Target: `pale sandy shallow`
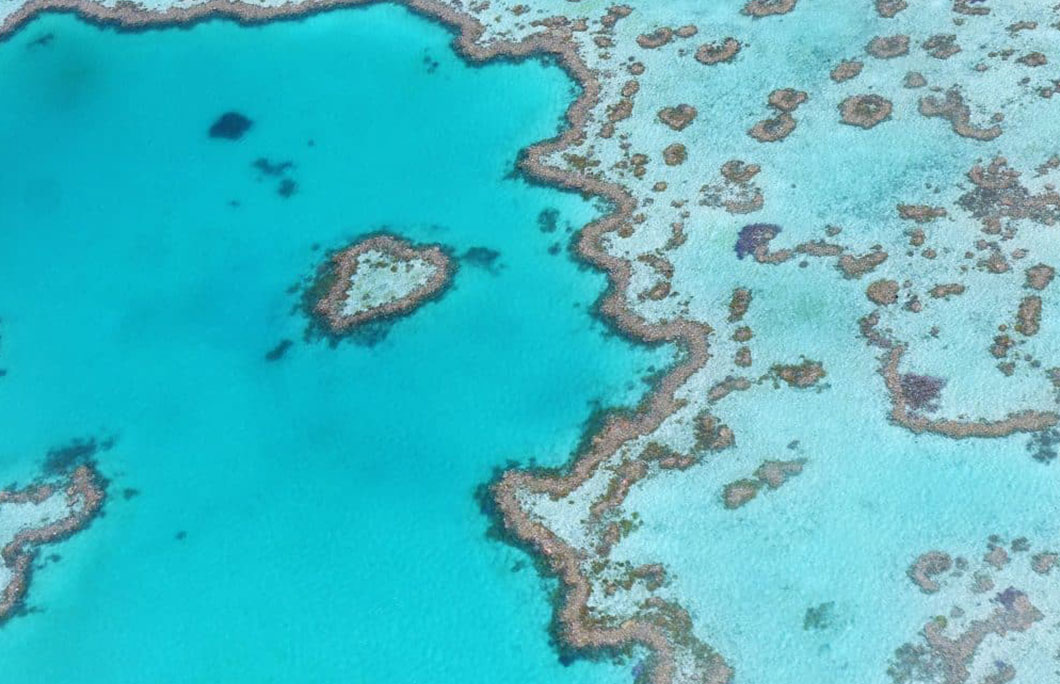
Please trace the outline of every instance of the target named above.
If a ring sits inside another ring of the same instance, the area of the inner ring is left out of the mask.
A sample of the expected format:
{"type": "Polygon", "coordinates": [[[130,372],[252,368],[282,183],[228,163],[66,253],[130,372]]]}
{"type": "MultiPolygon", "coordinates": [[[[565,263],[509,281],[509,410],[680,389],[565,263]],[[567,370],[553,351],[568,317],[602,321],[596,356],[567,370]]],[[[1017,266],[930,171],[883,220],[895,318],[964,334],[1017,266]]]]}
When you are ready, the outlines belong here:
{"type": "Polygon", "coordinates": [[[437,267],[422,259],[415,259],[400,261],[392,258],[389,254],[376,250],[371,250],[358,256],[357,273],[350,278],[342,312],[344,316],[352,316],[363,310],[376,308],[408,296],[417,289],[426,285],[437,271],[437,267]]]}
{"type": "MultiPolygon", "coordinates": [[[[68,514],[70,508],[62,491],[58,490],[46,499],[38,503],[33,501],[9,503],[0,503],[0,548],[4,548],[14,540],[17,534],[24,531],[48,526],[68,514]]],[[[0,563],[0,592],[9,585],[14,577],[14,571],[5,563],[0,563]]]]}
{"type": "MultiPolygon", "coordinates": [[[[715,430],[742,419],[732,405],[774,390],[787,393],[779,411],[795,414],[805,392],[828,392],[830,383],[857,383],[858,393],[835,392],[837,405],[810,418],[824,423],[846,415],[942,438],[1017,440],[1056,424],[1060,326],[1055,325],[1056,285],[1044,289],[1041,329],[1016,328],[1029,265],[1060,263],[1060,249],[1048,233],[1056,212],[1053,115],[1055,16],[1041,2],[996,3],[985,16],[966,3],[915,3],[890,17],[869,3],[771,3],[772,8],[640,2],[619,6],[547,0],[472,5],[422,0],[408,4],[461,30],[458,49],[470,59],[551,52],[582,85],[584,93],[568,112],[568,131],[527,151],[522,168],[545,182],[605,197],[616,212],[584,229],[577,244],[582,257],[608,271],[614,285],[599,310],[632,338],[677,344],[683,357],[634,415],[610,419],[564,474],[508,472],[494,487],[499,515],[514,541],[536,551],[567,588],[556,609],[562,635],[575,650],[644,646],[657,654],[652,681],[728,681],[731,667],[704,642],[715,639],[686,618],[681,590],[657,587],[612,559],[612,549],[637,543],[638,492],[663,478],[671,484],[695,466],[716,468],[714,451],[741,456],[764,446],[768,437],[735,427],[735,447],[701,431],[705,415],[717,416],[715,430]],[[983,183],[980,171],[1001,154],[1033,202],[1018,213],[967,195],[983,183]],[[740,228],[750,223],[777,224],[784,230],[741,262],[732,252],[740,228]],[[801,363],[818,359],[829,374],[803,387],[782,386],[772,369],[801,363]],[[911,374],[946,380],[938,395],[915,407],[901,380],[911,374]],[[732,37],[744,46],[727,61],[696,60],[700,46],[732,37]],[[852,103],[869,92],[886,99],[888,107],[861,113],[852,103]],[[1019,348],[1000,358],[989,351],[998,334],[1010,334],[1019,348]],[[836,65],[855,58],[864,66],[846,81],[831,77],[836,65]],[[808,96],[778,108],[772,92],[794,87],[808,96]],[[957,297],[933,297],[932,287],[957,281],[967,289],[957,297]],[[730,304],[738,287],[753,295],[745,314],[736,315],[730,304]],[[907,36],[909,47],[882,52],[874,38],[907,36]],[[759,168],[748,178],[732,173],[734,159],[759,168]],[[1051,61],[1038,67],[1018,60],[1039,51],[1051,61]],[[783,34],[799,41],[774,40],[775,22],[785,22],[783,34]],[[961,51],[946,51],[947,37],[952,33],[961,51]],[[941,209],[902,213],[898,205],[941,209]],[[680,121],[663,112],[682,106],[680,121]],[[685,153],[663,153],[678,143],[685,153]]],[[[133,26],[180,23],[219,13],[254,22],[347,4],[160,4],[18,3],[1,0],[0,15],[8,32],[44,7],[74,8],[96,19],[133,26]]],[[[426,272],[414,268],[397,279],[368,279],[355,296],[373,303],[409,290],[426,272]]],[[[811,478],[803,477],[768,498],[778,502],[811,478]]]]}

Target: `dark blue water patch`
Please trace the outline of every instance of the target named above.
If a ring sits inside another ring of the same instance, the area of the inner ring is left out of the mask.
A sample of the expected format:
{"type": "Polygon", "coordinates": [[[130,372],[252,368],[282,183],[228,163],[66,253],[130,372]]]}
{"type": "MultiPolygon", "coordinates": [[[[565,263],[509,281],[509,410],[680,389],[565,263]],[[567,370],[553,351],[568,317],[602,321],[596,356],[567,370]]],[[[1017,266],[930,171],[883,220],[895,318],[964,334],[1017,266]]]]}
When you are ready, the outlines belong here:
{"type": "Polygon", "coordinates": [[[287,199],[294,195],[297,191],[298,187],[297,183],[291,179],[285,178],[280,183],[277,189],[277,194],[281,196],[282,198],[287,199]]]}
{"type": "Polygon", "coordinates": [[[51,44],[55,37],[54,33],[49,32],[43,34],[26,44],[27,49],[31,49],[45,47],[51,44]]]}
{"type": "Polygon", "coordinates": [[[735,247],[737,258],[742,259],[749,254],[753,254],[760,246],[765,246],[783,230],[775,224],[756,223],[744,226],[739,232],[735,247]]]}
{"type": "Polygon", "coordinates": [[[482,246],[474,246],[465,251],[461,258],[466,263],[471,266],[485,270],[496,275],[504,265],[498,262],[502,254],[497,250],[482,246]]]}
{"type": "Polygon", "coordinates": [[[293,341],[289,339],[283,339],[279,342],[265,354],[265,361],[270,362],[275,362],[282,359],[293,345],[293,341]]]}
{"type": "Polygon", "coordinates": [[[285,176],[290,169],[294,168],[294,162],[288,160],[273,162],[266,157],[261,157],[252,162],[253,167],[266,176],[275,177],[285,176]]]}
{"type": "Polygon", "coordinates": [[[98,453],[110,450],[116,442],[116,438],[112,436],[100,439],[94,437],[84,438],[76,438],[63,445],[52,448],[46,453],[42,469],[45,476],[55,476],[68,473],[78,466],[88,464],[93,462],[98,453]]]}
{"type": "Polygon", "coordinates": [[[253,123],[249,118],[238,112],[230,111],[223,114],[213,123],[209,129],[209,137],[218,139],[239,140],[252,127],[253,123]]]}
{"type": "Polygon", "coordinates": [[[425,50],[422,60],[428,74],[434,74],[438,70],[440,63],[432,57],[429,51],[425,50]]]}
{"type": "Polygon", "coordinates": [[[286,200],[298,191],[298,184],[289,174],[291,170],[295,168],[295,163],[289,160],[273,161],[263,155],[252,162],[251,166],[261,174],[258,178],[259,182],[266,178],[273,178],[280,179],[276,189],[277,194],[286,200]]]}
{"type": "Polygon", "coordinates": [[[558,227],[559,215],[559,211],[553,208],[543,209],[538,215],[537,220],[539,230],[544,233],[552,233],[556,231],[558,227]]]}

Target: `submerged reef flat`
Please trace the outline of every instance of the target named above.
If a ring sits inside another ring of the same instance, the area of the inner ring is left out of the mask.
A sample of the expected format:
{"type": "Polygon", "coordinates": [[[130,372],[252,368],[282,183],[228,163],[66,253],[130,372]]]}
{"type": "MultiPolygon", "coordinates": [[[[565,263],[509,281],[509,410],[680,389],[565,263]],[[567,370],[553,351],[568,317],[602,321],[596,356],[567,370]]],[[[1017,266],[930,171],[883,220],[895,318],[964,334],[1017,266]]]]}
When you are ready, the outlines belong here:
{"type": "Polygon", "coordinates": [[[314,304],[314,312],[325,320],[331,334],[342,335],[367,322],[409,313],[425,301],[441,293],[451,281],[454,268],[453,262],[441,247],[436,245],[416,246],[394,235],[380,234],[360,240],[332,255],[313,290],[323,290],[323,296],[314,304]]]}
{"type": "MultiPolygon", "coordinates": [[[[969,624],[925,629],[917,600],[942,596],[950,568],[941,555],[922,557],[938,529],[966,540],[990,522],[1055,530],[1056,469],[1024,453],[1027,438],[1040,445],[1060,420],[1060,327],[1056,322],[1060,167],[1056,11],[1049,3],[755,0],[698,6],[642,0],[610,5],[562,0],[409,0],[404,4],[455,29],[455,49],[468,60],[551,56],[580,86],[561,134],[524,150],[519,168],[536,181],[602,198],[610,212],[582,228],[573,245],[579,258],[607,273],[611,285],[595,310],[631,339],[676,347],[676,360],[638,407],[604,415],[561,470],[508,469],[490,484],[490,502],[501,532],[560,580],[552,626],[563,651],[590,657],[627,657],[638,680],[654,684],[792,681],[881,681],[896,644],[914,638],[892,665],[895,681],[965,681],[966,648],[992,650],[973,681],[1009,681],[1009,634],[1035,639],[1046,601],[1019,582],[1001,587],[969,624]],[[830,643],[786,638],[814,606],[835,605],[836,620],[812,619],[814,638],[850,610],[849,629],[830,643]],[[887,581],[913,587],[913,597],[895,607],[873,603],[887,581]],[[811,458],[776,456],[805,448],[811,458]]],[[[394,239],[337,253],[317,311],[336,332],[378,316],[405,311],[444,285],[445,263],[394,239]]],[[[32,0],[3,4],[0,33],[10,33],[41,11],[59,8],[132,29],[228,15],[248,24],[363,3],[359,0],[231,2],[32,0]]],[[[1044,555],[1030,565],[1051,569],[1054,556],[1044,555]]]]}
{"type": "Polygon", "coordinates": [[[83,529],[101,509],[104,498],[101,478],[91,465],[80,465],[69,476],[35,484],[23,489],[0,489],[0,625],[15,614],[27,592],[33,561],[40,546],[59,541],[83,529]]]}
{"type": "Polygon", "coordinates": [[[1058,557],[1055,551],[1035,549],[1026,536],[1007,541],[992,534],[982,549],[965,557],[938,550],[923,553],[910,569],[910,577],[923,593],[932,595],[931,604],[943,610],[924,623],[918,637],[896,648],[887,671],[894,684],[964,684],[968,682],[1007,683],[1022,675],[1021,681],[1028,681],[1024,666],[1032,668],[1060,653],[1060,635],[1053,626],[1060,606],[1060,595],[1055,588],[1059,577],[1052,571],[1058,557]]]}

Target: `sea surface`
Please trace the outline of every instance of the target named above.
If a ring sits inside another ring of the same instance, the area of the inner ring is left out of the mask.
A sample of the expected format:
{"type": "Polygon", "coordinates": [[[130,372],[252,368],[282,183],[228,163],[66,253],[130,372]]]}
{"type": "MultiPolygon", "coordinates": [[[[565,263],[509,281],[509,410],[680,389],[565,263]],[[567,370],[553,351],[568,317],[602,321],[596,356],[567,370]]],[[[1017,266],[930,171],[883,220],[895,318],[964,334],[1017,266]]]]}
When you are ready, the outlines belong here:
{"type": "Polygon", "coordinates": [[[0,369],[0,482],[26,484],[39,474],[47,451],[79,439],[115,442],[95,457],[111,483],[104,517],[66,543],[44,550],[28,596],[29,613],[0,628],[0,667],[4,684],[120,682],[513,682],[563,684],[629,681],[629,665],[561,663],[548,637],[552,583],[540,578],[524,554],[491,538],[474,492],[506,463],[557,465],[568,460],[594,407],[636,403],[648,388],[641,379],[671,362],[671,350],[635,347],[612,334],[590,314],[606,280],[569,258],[571,233],[601,211],[584,198],[533,185],[512,173],[519,148],[556,133],[576,88],[559,68],[536,61],[470,67],[453,54],[446,29],[396,6],[376,6],[247,29],[225,20],[130,35],[58,14],[39,17],[0,47],[0,369]],[[369,336],[335,345],[302,339],[307,324],[296,289],[334,249],[382,228],[419,242],[441,242],[462,258],[452,287],[443,297],[369,336]],[[249,116],[254,126],[237,141],[209,138],[207,129],[226,110],[249,116]],[[499,252],[494,261],[461,257],[476,246],[499,252]]]}

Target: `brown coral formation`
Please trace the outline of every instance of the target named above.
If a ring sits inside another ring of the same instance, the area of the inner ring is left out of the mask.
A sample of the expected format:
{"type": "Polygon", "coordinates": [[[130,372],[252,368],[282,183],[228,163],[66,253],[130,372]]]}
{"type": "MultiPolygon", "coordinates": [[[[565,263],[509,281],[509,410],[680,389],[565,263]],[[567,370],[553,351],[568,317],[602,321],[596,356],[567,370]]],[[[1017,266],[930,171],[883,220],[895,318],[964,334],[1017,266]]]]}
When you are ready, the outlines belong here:
{"type": "Polygon", "coordinates": [[[739,508],[755,498],[761,485],[757,480],[743,479],[729,483],[723,487],[722,498],[725,508],[732,510],[739,508]]]}
{"type": "MultiPolygon", "coordinates": [[[[994,594],[983,607],[991,610],[985,616],[965,621],[961,627],[952,626],[947,618],[940,615],[931,619],[921,632],[921,642],[904,644],[897,650],[887,672],[896,683],[936,681],[948,684],[966,684],[971,681],[981,647],[989,636],[996,636],[1012,642],[1013,633],[1025,632],[1046,616],[1031,602],[1027,593],[1009,585],[1005,590],[994,594]]],[[[960,557],[954,563],[948,554],[936,550],[919,557],[908,573],[926,594],[938,592],[941,585],[931,577],[946,572],[955,564],[959,575],[967,569],[969,563],[960,557]]],[[[996,585],[987,567],[973,573],[973,579],[964,603],[972,611],[983,605],[982,599],[974,599],[974,595],[993,591],[996,585]]],[[[1002,684],[1015,678],[1015,669],[1004,661],[994,660],[989,663],[990,675],[974,681],[984,684],[1002,684]]],[[[958,603],[950,610],[950,617],[956,619],[966,618],[966,610],[958,603]]],[[[988,562],[997,572],[1001,566],[988,562]]],[[[994,549],[1004,549],[993,544],[994,549]]]]}
{"type": "Polygon", "coordinates": [[[1032,52],[1018,58],[1016,61],[1024,66],[1033,67],[1045,66],[1048,62],[1047,56],[1040,52],[1032,52]]]}
{"type": "Polygon", "coordinates": [[[768,97],[768,104],[775,109],[781,112],[793,112],[803,103],[809,98],[806,92],[797,90],[792,88],[784,88],[772,91],[768,97]]]}
{"type": "MultiPolygon", "coordinates": [[[[900,649],[898,654],[910,669],[919,662],[918,669],[936,668],[948,673],[946,681],[955,684],[964,684],[972,678],[969,666],[983,642],[992,634],[1003,638],[1013,632],[1024,632],[1045,617],[1030,601],[1025,593],[1011,587],[994,597],[995,608],[987,619],[972,621],[965,631],[952,638],[945,635],[945,621],[933,619],[924,626],[923,635],[927,645],[927,650],[900,649]],[[931,664],[932,661],[943,663],[941,667],[931,664]]],[[[997,682],[1011,681],[1015,674],[1014,669],[1006,663],[1002,663],[1003,678],[993,680],[997,682]]]]}
{"type": "Polygon", "coordinates": [[[983,560],[996,570],[1000,570],[1010,562],[1010,558],[1004,547],[996,544],[991,543],[988,548],[988,552],[984,555],[983,560]]]}
{"type": "Polygon", "coordinates": [[[790,461],[774,460],[767,460],[757,467],[753,474],[753,478],[743,478],[724,485],[721,497],[726,509],[733,510],[743,506],[755,498],[764,487],[773,490],[779,489],[791,478],[801,474],[806,463],[804,458],[790,461]]]}
{"type": "Polygon", "coordinates": [[[923,593],[937,593],[941,587],[938,582],[933,579],[934,576],[947,572],[951,569],[953,563],[950,555],[941,551],[930,551],[919,556],[910,567],[907,574],[923,593]]]}
{"type": "Polygon", "coordinates": [[[842,101],[839,106],[842,123],[868,129],[872,128],[889,117],[893,108],[892,103],[881,96],[873,94],[863,94],[849,97],[842,101]]]}
{"type": "Polygon", "coordinates": [[[313,307],[313,312],[326,322],[330,333],[337,335],[344,334],[369,321],[408,313],[425,301],[441,293],[451,280],[454,267],[450,258],[437,244],[418,247],[394,235],[380,234],[357,242],[333,255],[323,271],[314,290],[325,289],[326,293],[313,307]],[[351,313],[345,311],[350,282],[357,272],[360,256],[371,251],[383,252],[399,263],[416,259],[422,259],[434,266],[434,272],[427,281],[404,296],[376,306],[357,310],[351,313]]]}
{"type": "MultiPolygon", "coordinates": [[[[637,203],[624,188],[594,177],[548,165],[543,160],[583,141],[592,109],[600,103],[601,85],[562,29],[535,34],[520,42],[497,41],[486,44],[478,42],[486,30],[472,15],[433,0],[404,0],[414,9],[457,29],[456,49],[465,58],[475,63],[501,56],[520,58],[540,54],[552,55],[581,87],[581,94],[565,113],[570,126],[556,138],[528,147],[519,164],[532,177],[559,187],[603,197],[615,207],[615,211],[581,229],[575,246],[580,256],[608,273],[613,286],[597,309],[630,336],[651,343],[677,343],[684,358],[665,375],[637,413],[608,419],[563,473],[508,470],[491,488],[498,518],[509,538],[532,551],[561,582],[555,612],[556,631],[564,647],[576,652],[619,652],[642,646],[653,655],[642,677],[652,684],[670,684],[678,674],[712,684],[725,684],[733,674],[722,658],[694,636],[686,613],[676,606],[651,600],[618,625],[594,619],[586,609],[593,584],[582,564],[580,554],[522,507],[525,494],[562,495],[586,480],[603,461],[634,436],[649,433],[678,408],[673,393],[707,362],[707,326],[679,318],[655,325],[645,321],[627,307],[626,295],[631,275],[629,262],[609,254],[601,245],[601,236],[627,228],[637,203]]],[[[77,5],[87,16],[131,27],[183,23],[213,16],[234,16],[249,23],[306,13],[306,6],[294,4],[265,8],[214,0],[192,8],[150,12],[122,2],[116,10],[96,5],[77,5]]],[[[3,26],[4,31],[23,23],[43,8],[62,4],[66,0],[48,0],[27,5],[3,26]]],[[[629,13],[629,8],[615,6],[605,15],[613,21],[629,13]]]]}
{"type": "Polygon", "coordinates": [[[790,113],[784,112],[775,117],[765,119],[756,123],[747,133],[760,142],[774,142],[781,141],[793,132],[796,126],[796,122],[790,113]]]}
{"type": "Polygon", "coordinates": [[[864,320],[862,331],[870,342],[887,350],[880,371],[891,397],[892,407],[890,417],[893,422],[916,433],[930,432],[958,439],[974,437],[983,438],[1003,437],[1019,432],[1035,432],[1055,426],[1060,420],[1060,415],[1050,412],[1028,410],[1013,413],[999,420],[975,420],[929,419],[916,411],[917,402],[908,399],[898,368],[906,348],[874,330],[874,320],[871,315],[864,320]]]}
{"type": "MultiPolygon", "coordinates": [[[[630,265],[598,245],[600,236],[611,231],[631,229],[638,202],[625,191],[598,178],[546,166],[542,158],[586,138],[584,124],[592,107],[600,98],[599,82],[559,31],[536,35],[518,44],[510,40],[477,43],[483,32],[475,19],[426,1],[411,3],[417,8],[442,17],[459,28],[458,49],[476,60],[500,54],[524,55],[546,52],[557,54],[562,64],[580,83],[584,91],[567,115],[572,127],[556,140],[530,149],[522,165],[540,179],[589,194],[603,196],[617,208],[615,213],[588,227],[578,241],[577,250],[588,260],[607,271],[613,285],[601,307],[603,314],[615,319],[621,329],[634,336],[655,342],[676,342],[686,357],[668,373],[637,414],[612,417],[564,472],[508,473],[492,488],[504,526],[512,536],[532,549],[561,581],[556,611],[557,633],[561,640],[576,649],[625,649],[635,644],[650,649],[653,656],[643,678],[652,682],[669,682],[691,652],[696,659],[701,681],[716,682],[728,680],[731,673],[720,658],[703,648],[685,649],[694,639],[687,617],[679,608],[656,601],[641,607],[626,621],[609,623],[595,617],[587,606],[594,587],[581,550],[572,548],[524,509],[524,502],[534,494],[554,495],[570,490],[632,438],[652,430],[679,404],[673,391],[706,361],[706,328],[676,316],[659,324],[646,322],[626,306],[630,265]]],[[[674,222],[674,243],[684,242],[683,223],[674,222]]],[[[626,16],[628,11],[612,7],[606,17],[626,16]]],[[[776,8],[795,4],[776,1],[756,5],[776,8]]],[[[905,5],[901,2],[877,0],[877,10],[882,5],[905,5]]],[[[643,73],[643,66],[627,65],[629,73],[643,73]]],[[[216,2],[217,12],[228,13],[227,3],[216,2]]],[[[860,267],[852,264],[850,273],[868,272],[860,267]]],[[[277,13],[263,8],[260,13],[277,13]]],[[[260,10],[250,8],[252,16],[260,10]]]]}
{"type": "Polygon", "coordinates": [[[764,461],[754,472],[755,477],[771,489],[777,489],[787,482],[791,478],[802,473],[806,460],[802,458],[790,461],[772,460],[764,461]]]}
{"type": "Polygon", "coordinates": [[[648,475],[648,463],[643,460],[634,459],[624,461],[615,469],[615,473],[609,482],[608,487],[604,494],[591,505],[590,514],[598,517],[606,511],[622,504],[633,485],[648,475]]]}
{"type": "Polygon", "coordinates": [[[755,124],[747,133],[760,142],[776,142],[784,139],[795,129],[797,122],[790,114],[809,98],[807,93],[790,88],[783,88],[771,92],[767,100],[769,106],[779,113],[776,117],[763,119],[755,124]]]}
{"type": "Polygon", "coordinates": [[[960,52],[961,48],[956,43],[956,34],[938,34],[930,37],[922,44],[922,48],[931,56],[938,59],[946,59],[960,52]]]}
{"type": "Polygon", "coordinates": [[[797,0],[749,0],[742,10],[743,14],[758,18],[785,14],[793,10],[796,6],[797,0]]]}
{"type": "Polygon", "coordinates": [[[717,418],[705,409],[697,415],[695,421],[695,451],[720,451],[728,448],[735,443],[735,438],[732,430],[726,425],[719,422],[717,418]]]}
{"type": "Polygon", "coordinates": [[[872,39],[866,47],[866,52],[870,55],[879,59],[890,59],[908,54],[910,41],[909,36],[900,34],[891,36],[878,36],[872,39]]]}
{"type": "MultiPolygon", "coordinates": [[[[1060,220],[1060,194],[1048,187],[1041,193],[1033,194],[1019,182],[1021,173],[1009,167],[1005,158],[996,156],[988,166],[976,165],[968,173],[968,178],[975,186],[958,199],[958,204],[982,224],[984,233],[991,234],[1005,233],[1009,235],[1015,235],[1015,221],[1026,220],[1044,226],[1053,226],[1060,220]]],[[[993,243],[984,243],[983,247],[994,247],[993,243]]]]}
{"type": "Polygon", "coordinates": [[[1028,268],[1025,273],[1026,277],[1026,282],[1025,287],[1041,291],[1045,289],[1051,283],[1055,276],[1055,269],[1045,264],[1038,264],[1028,268]]]}
{"type": "Polygon", "coordinates": [[[881,250],[874,250],[866,254],[859,256],[855,256],[851,254],[845,254],[840,257],[837,262],[837,268],[843,273],[845,278],[857,279],[864,275],[873,271],[880,265],[888,259],[889,255],[885,252],[881,250]]]}
{"type": "MultiPolygon", "coordinates": [[[[924,593],[933,594],[945,589],[947,602],[953,601],[948,616],[936,615],[925,624],[917,640],[904,644],[895,651],[887,673],[896,684],[910,684],[914,682],[938,682],[946,684],[1001,684],[1014,680],[1016,668],[1001,659],[1019,634],[1046,619],[1046,615],[1033,604],[1027,591],[1004,582],[1002,572],[1010,560],[999,537],[992,535],[988,553],[982,565],[971,572],[972,582],[953,583],[936,578],[946,573],[955,578],[964,576],[971,568],[968,560],[961,557],[954,558],[941,551],[931,551],[920,556],[909,570],[909,576],[924,593]],[[1000,650],[992,648],[988,653],[980,648],[989,638],[994,645],[1007,644],[1000,650]],[[988,592],[994,592],[992,596],[981,597],[988,592]],[[979,672],[973,680],[972,672],[979,672]]],[[[1030,558],[1031,568],[1040,575],[1048,574],[1057,555],[1047,551],[1030,558]]],[[[1012,552],[1023,553],[1029,549],[1028,540],[1021,538],[1011,541],[1012,552]]]]}
{"type": "Polygon", "coordinates": [[[899,284],[893,280],[884,279],[875,281],[868,286],[866,290],[866,295],[870,301],[878,305],[883,306],[894,304],[898,298],[899,284]]]}
{"type": "MultiPolygon", "coordinates": [[[[997,157],[987,164],[974,165],[967,175],[972,185],[958,198],[957,205],[982,224],[984,233],[1001,236],[997,240],[976,239],[973,250],[966,251],[962,261],[951,265],[955,276],[975,268],[990,274],[1016,276],[1015,263],[1027,257],[1029,249],[1022,246],[1004,249],[1005,241],[1012,240],[1031,223],[1053,227],[1060,218],[1060,197],[1048,182],[1037,194],[1020,183],[1021,174],[1008,166],[1005,158],[997,157]]],[[[891,420],[915,432],[934,432],[952,437],[998,437],[1020,432],[1034,432],[1055,426],[1060,418],[1055,410],[1018,410],[998,419],[974,419],[958,414],[957,419],[931,419],[924,415],[938,410],[938,396],[946,380],[925,375],[898,372],[898,362],[907,346],[877,326],[883,314],[878,311],[862,319],[862,334],[870,344],[886,351],[881,369],[892,400],[891,420]]],[[[1029,370],[1039,369],[1040,361],[1029,354],[1016,354],[1013,350],[1025,340],[1013,339],[1016,332],[1025,337],[1041,334],[1042,299],[1033,294],[1020,297],[1014,321],[1001,324],[987,348],[993,358],[1003,362],[996,366],[1005,376],[1013,376],[1017,363],[1027,361],[1029,370]]],[[[963,294],[967,287],[960,281],[938,282],[917,292],[919,286],[910,279],[902,284],[912,290],[901,311],[917,312],[923,310],[920,295],[943,301],[963,294]]],[[[1055,274],[1049,265],[1039,263],[1023,269],[1023,285],[1028,291],[1048,287],[1055,274]]],[[[914,221],[942,215],[942,208],[914,204],[911,209],[899,210],[904,217],[914,221]]],[[[894,281],[886,291],[881,288],[870,297],[879,307],[898,301],[894,281]]],[[[922,228],[909,231],[911,246],[922,247],[928,239],[922,228]]],[[[932,326],[923,337],[924,345],[939,337],[939,327],[932,326]]],[[[924,248],[917,257],[936,258],[935,250],[924,248]]],[[[915,258],[911,249],[906,256],[915,258]]],[[[984,392],[1001,391],[984,388],[984,392]]]]}
{"type": "Polygon", "coordinates": [[[680,104],[675,106],[663,108],[657,113],[658,119],[675,131],[681,131],[693,122],[698,113],[695,107],[687,104],[680,104]]]}
{"type": "Polygon", "coordinates": [[[983,16],[990,13],[990,8],[982,4],[981,0],[953,0],[952,10],[956,13],[969,16],[983,16]]]}
{"type": "Polygon", "coordinates": [[[667,44],[673,39],[674,35],[673,30],[667,27],[661,27],[650,33],[639,35],[636,39],[637,44],[642,48],[647,49],[655,49],[663,46],[667,44]]]}
{"type": "Polygon", "coordinates": [[[926,117],[939,117],[949,121],[953,130],[960,136],[982,141],[990,141],[1002,134],[1002,128],[996,124],[986,128],[977,127],[971,123],[971,115],[970,110],[959,90],[954,88],[947,91],[942,101],[933,96],[922,97],[919,103],[919,113],[926,117]]]}
{"type": "Polygon", "coordinates": [[[720,171],[722,178],[720,183],[706,184],[700,188],[701,197],[699,204],[706,207],[724,208],[729,214],[745,214],[760,210],[764,205],[765,198],[759,186],[751,181],[759,173],[760,167],[756,164],[748,164],[740,160],[729,160],[722,165],[720,171]]]}
{"type": "Polygon", "coordinates": [[[1023,298],[1020,302],[1017,313],[1017,321],[1014,328],[1023,335],[1028,337],[1036,335],[1040,329],[1041,316],[1042,310],[1042,298],[1036,295],[1032,295],[1023,298]]]}
{"type": "Polygon", "coordinates": [[[758,174],[761,169],[759,165],[751,163],[747,163],[741,160],[735,159],[725,162],[721,167],[721,174],[726,181],[739,184],[748,182],[758,174]]]}
{"type": "Polygon", "coordinates": [[[963,284],[957,283],[947,283],[945,284],[937,284],[929,290],[929,295],[934,298],[939,299],[944,299],[954,295],[959,295],[964,293],[966,288],[963,284]]]}
{"type": "Polygon", "coordinates": [[[709,390],[707,394],[708,402],[715,403],[723,399],[731,393],[739,391],[745,391],[751,388],[752,384],[750,380],[744,377],[735,377],[730,375],[713,385],[709,390]]]}
{"type": "Polygon", "coordinates": [[[903,80],[903,87],[910,89],[922,88],[927,85],[927,79],[919,72],[911,71],[906,74],[903,80]]]}
{"type": "Polygon", "coordinates": [[[1032,556],[1032,567],[1033,571],[1041,575],[1048,575],[1060,559],[1060,555],[1053,552],[1042,552],[1032,556]]]}
{"type": "Polygon", "coordinates": [[[892,18],[908,7],[906,0],[876,0],[876,10],[879,16],[883,18],[892,18]]]}
{"type": "Polygon", "coordinates": [[[678,143],[674,143],[667,146],[663,151],[663,157],[664,163],[668,166],[677,166],[683,164],[687,158],[687,148],[682,144],[678,143]]]}
{"type": "Polygon", "coordinates": [[[856,60],[843,60],[830,72],[830,77],[834,82],[839,83],[856,78],[862,71],[864,66],[863,62],[856,60]]]}
{"type": "Polygon", "coordinates": [[[821,362],[808,359],[798,364],[776,364],[771,369],[771,375],[775,378],[780,380],[795,388],[802,389],[811,387],[824,378],[827,374],[821,362]]]}
{"type": "Polygon", "coordinates": [[[945,208],[926,205],[921,205],[899,204],[897,208],[900,218],[913,221],[917,223],[930,223],[936,219],[947,216],[947,212],[945,208]]]}
{"type": "Polygon", "coordinates": [[[669,295],[671,291],[671,287],[670,282],[674,273],[673,265],[666,259],[656,254],[642,254],[636,260],[650,266],[660,278],[652,287],[638,296],[640,300],[649,299],[655,301],[663,299],[669,295]]]}
{"type": "Polygon", "coordinates": [[[752,299],[752,294],[750,290],[746,288],[736,288],[733,292],[728,307],[729,311],[728,322],[737,322],[741,320],[749,309],[752,299]]]}
{"type": "Polygon", "coordinates": [[[732,61],[740,51],[741,47],[741,43],[733,37],[727,37],[719,43],[707,43],[700,45],[695,54],[695,59],[699,62],[706,65],[713,65],[732,61]]]}

